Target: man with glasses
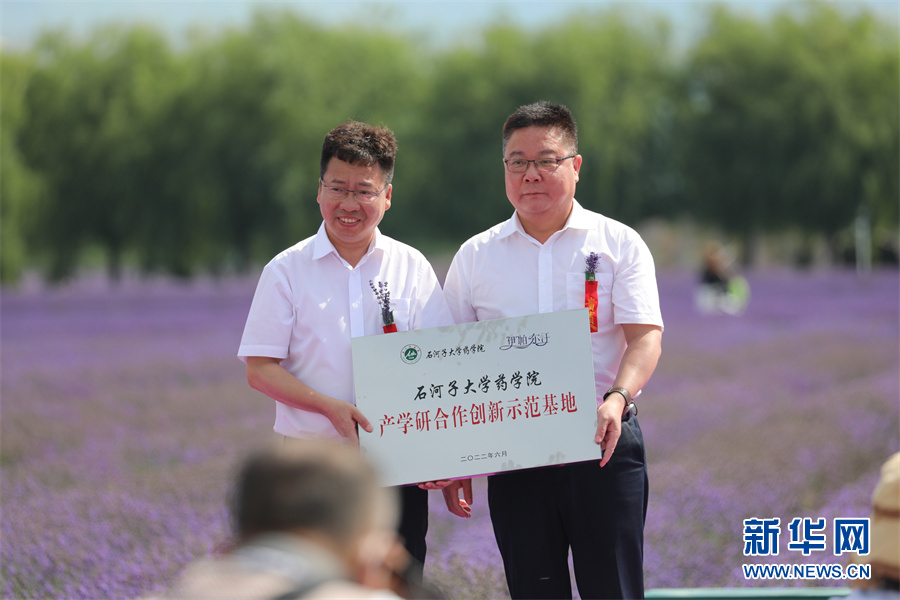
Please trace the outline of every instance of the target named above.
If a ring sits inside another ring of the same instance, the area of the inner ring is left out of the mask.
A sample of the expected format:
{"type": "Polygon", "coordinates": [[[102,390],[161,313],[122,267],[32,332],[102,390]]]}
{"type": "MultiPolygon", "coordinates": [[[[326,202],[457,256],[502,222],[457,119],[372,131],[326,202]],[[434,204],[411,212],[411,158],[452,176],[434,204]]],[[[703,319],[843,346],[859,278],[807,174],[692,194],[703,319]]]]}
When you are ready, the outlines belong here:
{"type": "MultiPolygon", "coordinates": [[[[449,325],[453,321],[432,266],[419,251],[381,234],[377,227],[391,205],[393,172],[397,145],[392,131],[351,120],[328,133],[323,143],[317,199],[323,219],[317,233],[280,253],[263,270],[252,302],[238,354],[246,363],[248,384],[276,401],[275,432],[288,441],[295,438],[343,439],[358,445],[358,426],[371,433],[373,425],[355,406],[352,372],[351,337],[383,334],[382,306],[372,288],[389,292],[389,307],[398,331],[449,325]]],[[[412,485],[400,489],[402,511],[399,531],[420,572],[426,556],[427,492],[412,485]]]]}
{"type": "MultiPolygon", "coordinates": [[[[586,210],[573,198],[583,158],[577,152],[577,128],[569,109],[544,102],[518,108],[506,121],[503,131],[506,195],[516,211],[510,219],[466,241],[455,255],[443,289],[457,324],[585,307],[586,264],[597,282],[597,330],[591,333],[598,409],[594,440],[603,450],[602,460],[508,472],[488,477],[488,505],[512,598],[572,598],[568,559],[571,548],[577,585],[582,598],[643,598],[643,530],[648,497],[645,451],[633,401],[653,373],[660,353],[662,326],[653,260],[645,243],[633,229],[600,214],[586,210]]],[[[471,516],[471,480],[462,480],[443,489],[449,511],[462,517],[471,516]]]]}

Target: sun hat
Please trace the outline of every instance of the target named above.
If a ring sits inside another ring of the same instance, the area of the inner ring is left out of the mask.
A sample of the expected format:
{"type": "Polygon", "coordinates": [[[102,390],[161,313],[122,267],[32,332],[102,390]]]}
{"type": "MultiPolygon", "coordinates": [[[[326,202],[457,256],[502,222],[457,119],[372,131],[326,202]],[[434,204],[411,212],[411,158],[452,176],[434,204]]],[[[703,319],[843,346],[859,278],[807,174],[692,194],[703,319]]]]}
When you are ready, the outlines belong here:
{"type": "Polygon", "coordinates": [[[900,451],[889,458],[882,467],[879,481],[872,495],[872,504],[870,520],[870,552],[868,557],[860,557],[860,562],[867,562],[871,565],[872,579],[883,579],[900,580],[900,451]]]}

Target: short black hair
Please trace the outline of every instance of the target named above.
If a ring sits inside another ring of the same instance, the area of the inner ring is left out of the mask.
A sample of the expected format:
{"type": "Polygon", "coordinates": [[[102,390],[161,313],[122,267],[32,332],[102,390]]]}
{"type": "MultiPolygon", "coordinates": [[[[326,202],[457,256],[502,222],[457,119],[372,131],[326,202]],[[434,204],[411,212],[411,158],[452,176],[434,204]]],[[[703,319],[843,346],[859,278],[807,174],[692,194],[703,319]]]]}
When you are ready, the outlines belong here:
{"type": "Polygon", "coordinates": [[[320,177],[323,177],[332,157],[354,165],[372,166],[378,164],[386,183],[390,183],[392,180],[397,149],[397,142],[393,132],[387,127],[371,125],[351,120],[335,128],[326,135],[323,143],[320,167],[320,177]]]}
{"type": "Polygon", "coordinates": [[[529,127],[550,127],[560,130],[563,135],[565,142],[571,145],[571,150],[576,153],[578,144],[577,124],[571,112],[566,106],[545,101],[541,101],[520,107],[508,117],[503,127],[502,145],[504,154],[509,140],[514,131],[529,127]]]}

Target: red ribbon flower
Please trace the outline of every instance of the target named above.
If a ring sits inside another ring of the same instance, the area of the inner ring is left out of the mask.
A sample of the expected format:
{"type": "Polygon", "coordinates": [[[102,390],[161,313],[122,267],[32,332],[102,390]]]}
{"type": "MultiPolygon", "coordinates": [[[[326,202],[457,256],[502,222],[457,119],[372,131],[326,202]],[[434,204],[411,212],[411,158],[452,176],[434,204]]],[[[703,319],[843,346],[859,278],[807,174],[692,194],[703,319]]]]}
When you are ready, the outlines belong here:
{"type": "Polygon", "coordinates": [[[595,276],[599,255],[592,251],[586,258],[585,283],[585,305],[589,310],[589,317],[591,332],[598,332],[598,327],[597,307],[598,305],[597,282],[595,276]]]}

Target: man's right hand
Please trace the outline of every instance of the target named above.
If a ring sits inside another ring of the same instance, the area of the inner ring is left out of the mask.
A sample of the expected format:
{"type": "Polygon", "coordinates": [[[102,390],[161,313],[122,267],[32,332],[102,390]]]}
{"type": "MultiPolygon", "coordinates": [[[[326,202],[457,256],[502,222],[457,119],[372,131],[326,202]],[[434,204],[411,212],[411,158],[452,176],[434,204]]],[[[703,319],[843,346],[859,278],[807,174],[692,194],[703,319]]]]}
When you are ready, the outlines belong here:
{"type": "Polygon", "coordinates": [[[332,398],[325,413],[341,437],[348,440],[358,447],[359,445],[359,438],[357,425],[361,427],[367,432],[371,433],[374,429],[368,420],[357,407],[349,403],[332,398]]]}
{"type": "Polygon", "coordinates": [[[280,359],[268,357],[256,357],[252,356],[247,358],[247,374],[248,382],[251,387],[288,406],[321,414],[327,417],[341,437],[359,446],[357,426],[361,426],[366,432],[372,432],[373,428],[367,419],[355,405],[318,392],[295,377],[280,365],[280,359]]]}

